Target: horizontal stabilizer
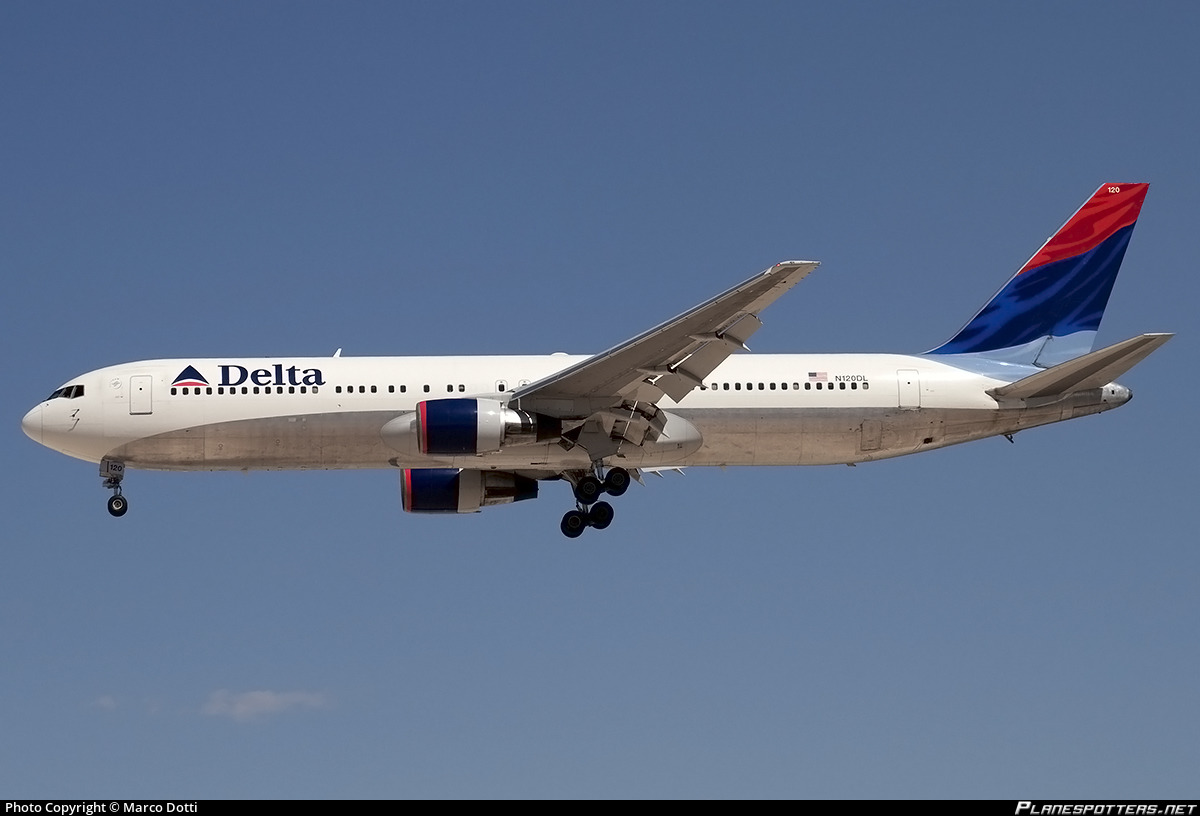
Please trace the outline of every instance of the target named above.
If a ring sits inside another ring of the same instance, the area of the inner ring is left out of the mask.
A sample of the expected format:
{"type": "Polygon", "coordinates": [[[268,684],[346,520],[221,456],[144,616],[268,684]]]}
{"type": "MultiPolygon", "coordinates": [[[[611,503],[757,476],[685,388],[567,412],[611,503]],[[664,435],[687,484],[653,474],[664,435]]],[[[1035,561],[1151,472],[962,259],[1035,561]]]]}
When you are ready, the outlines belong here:
{"type": "Polygon", "coordinates": [[[988,394],[998,399],[1025,399],[1060,396],[1077,391],[1103,387],[1115,380],[1173,337],[1173,333],[1147,333],[1086,354],[1010,384],[989,390],[988,394]]]}

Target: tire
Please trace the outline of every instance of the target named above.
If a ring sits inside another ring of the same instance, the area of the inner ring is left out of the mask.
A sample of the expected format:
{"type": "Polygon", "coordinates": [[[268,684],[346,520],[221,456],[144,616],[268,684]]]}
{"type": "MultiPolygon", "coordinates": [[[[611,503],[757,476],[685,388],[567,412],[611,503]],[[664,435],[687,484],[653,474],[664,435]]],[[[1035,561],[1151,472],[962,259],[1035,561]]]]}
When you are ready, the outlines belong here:
{"type": "Polygon", "coordinates": [[[613,468],[608,473],[604,481],[604,489],[611,496],[618,497],[624,494],[627,490],[631,481],[631,477],[627,470],[620,468],[613,468]]]}
{"type": "Polygon", "coordinates": [[[128,502],[123,496],[115,495],[109,498],[107,505],[109,513],[115,517],[121,517],[128,511],[128,502]]]}
{"type": "Polygon", "coordinates": [[[598,530],[602,530],[608,527],[612,522],[615,514],[612,506],[608,502],[600,501],[593,505],[589,511],[588,516],[588,524],[598,530]]]}
{"type": "Polygon", "coordinates": [[[589,505],[595,502],[604,491],[604,487],[600,480],[592,476],[586,476],[577,483],[574,490],[575,498],[581,503],[585,505],[589,505]]]}
{"type": "Polygon", "coordinates": [[[560,526],[562,533],[569,538],[576,538],[581,535],[588,525],[587,517],[580,511],[576,510],[572,510],[567,512],[563,517],[560,526]]]}

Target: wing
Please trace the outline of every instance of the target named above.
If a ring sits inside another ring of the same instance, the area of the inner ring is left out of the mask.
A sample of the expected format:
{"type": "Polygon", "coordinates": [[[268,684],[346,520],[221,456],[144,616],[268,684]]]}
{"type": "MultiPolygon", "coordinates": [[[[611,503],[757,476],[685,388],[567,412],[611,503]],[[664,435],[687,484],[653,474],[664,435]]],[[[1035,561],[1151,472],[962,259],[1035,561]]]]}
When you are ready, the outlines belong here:
{"type": "Polygon", "coordinates": [[[656,403],[665,395],[676,401],[681,400],[734,351],[745,349],[745,341],[762,326],[757,314],[815,269],[819,262],[807,261],[784,261],[678,316],[623,343],[516,391],[511,399],[523,409],[563,419],[585,419],[595,413],[630,403],[656,403]]]}

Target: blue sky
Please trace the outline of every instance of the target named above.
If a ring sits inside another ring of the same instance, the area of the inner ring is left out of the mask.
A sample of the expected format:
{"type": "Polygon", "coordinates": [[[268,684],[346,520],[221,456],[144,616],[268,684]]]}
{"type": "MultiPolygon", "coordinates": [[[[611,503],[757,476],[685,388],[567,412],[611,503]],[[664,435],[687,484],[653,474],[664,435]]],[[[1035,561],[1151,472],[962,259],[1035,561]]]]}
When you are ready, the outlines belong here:
{"type": "Polygon", "coordinates": [[[0,795],[8,797],[529,797],[1192,797],[1200,764],[1195,520],[1198,291],[1193,248],[1198,207],[1195,4],[467,3],[7,3],[0,7],[0,103],[5,161],[0,194],[5,368],[0,596],[0,795]],[[18,428],[27,408],[74,374],[117,362],[164,356],[594,352],[639,332],[785,257],[816,257],[824,265],[767,312],[754,351],[922,351],[947,339],[1102,181],[1150,181],[1152,186],[1097,342],[1108,344],[1147,330],[1180,335],[1123,379],[1137,395],[1123,410],[1001,439],[857,468],[696,470],[629,490],[609,531],[568,542],[557,532],[568,489],[548,484],[540,500],[450,519],[402,514],[395,473],[130,474],[128,517],[109,518],[95,468],[34,445],[18,428]]]}

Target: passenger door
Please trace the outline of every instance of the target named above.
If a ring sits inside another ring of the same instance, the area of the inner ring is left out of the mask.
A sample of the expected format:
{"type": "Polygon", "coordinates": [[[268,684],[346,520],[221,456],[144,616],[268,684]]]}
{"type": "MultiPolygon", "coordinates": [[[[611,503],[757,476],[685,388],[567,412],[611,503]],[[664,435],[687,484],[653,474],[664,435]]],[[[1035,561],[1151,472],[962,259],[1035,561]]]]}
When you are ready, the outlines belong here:
{"type": "Polygon", "coordinates": [[[152,375],[136,375],[131,377],[130,384],[129,413],[133,415],[146,415],[152,413],[152,375]]]}

